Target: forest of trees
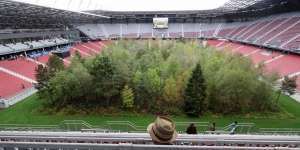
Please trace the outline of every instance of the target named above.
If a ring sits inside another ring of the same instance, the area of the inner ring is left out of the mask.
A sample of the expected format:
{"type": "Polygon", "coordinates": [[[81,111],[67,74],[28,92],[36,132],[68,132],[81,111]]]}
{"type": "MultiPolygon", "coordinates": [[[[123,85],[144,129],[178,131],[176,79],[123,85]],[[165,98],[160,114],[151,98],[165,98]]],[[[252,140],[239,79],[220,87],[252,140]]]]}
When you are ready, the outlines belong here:
{"type": "Polygon", "coordinates": [[[270,75],[263,74],[261,68],[255,68],[248,59],[242,56],[220,52],[213,49],[200,47],[197,42],[185,42],[156,40],[157,41],[118,41],[112,44],[99,55],[93,58],[83,59],[77,54],[72,58],[72,62],[68,67],[64,67],[62,60],[52,55],[46,67],[40,65],[37,69],[37,77],[39,90],[38,94],[43,103],[45,108],[51,109],[55,111],[64,111],[65,109],[84,112],[103,112],[103,110],[111,109],[151,113],[158,114],[176,114],[185,113],[189,115],[198,116],[207,112],[220,114],[243,113],[262,111],[272,111],[276,109],[276,97],[273,93],[272,87],[276,78],[270,75]]]}

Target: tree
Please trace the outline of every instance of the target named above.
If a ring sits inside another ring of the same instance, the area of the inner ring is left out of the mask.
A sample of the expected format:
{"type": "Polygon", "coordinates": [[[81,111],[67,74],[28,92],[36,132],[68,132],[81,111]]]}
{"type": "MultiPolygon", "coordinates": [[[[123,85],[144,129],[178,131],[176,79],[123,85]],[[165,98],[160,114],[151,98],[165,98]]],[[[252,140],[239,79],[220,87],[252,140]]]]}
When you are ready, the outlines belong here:
{"type": "Polygon", "coordinates": [[[96,99],[103,100],[99,102],[101,103],[108,107],[111,103],[112,101],[112,97],[113,97],[119,94],[121,89],[122,89],[118,82],[119,81],[113,81],[118,77],[115,73],[115,69],[112,63],[112,62],[108,56],[97,56],[93,61],[89,69],[91,75],[94,76],[94,81],[93,79],[94,85],[94,91],[96,98],[96,99]]]}
{"type": "MultiPolygon", "coordinates": [[[[53,88],[54,84],[52,87],[49,83],[52,77],[53,79],[57,73],[63,70],[64,70],[64,66],[63,62],[59,57],[55,55],[51,55],[47,63],[47,66],[39,65],[38,66],[36,69],[36,75],[37,81],[38,83],[36,87],[39,91],[38,92],[38,96],[42,98],[44,101],[46,105],[51,103],[52,102],[49,102],[53,100],[51,96],[52,96],[50,92],[50,95],[49,93],[53,88]]],[[[55,92],[54,94],[56,94],[55,92]]]]}
{"type": "Polygon", "coordinates": [[[192,116],[198,116],[202,114],[205,111],[206,107],[204,102],[206,97],[206,86],[205,81],[203,76],[201,67],[200,63],[198,63],[192,72],[191,76],[188,82],[187,86],[185,90],[184,97],[184,110],[187,115],[192,116]]]}
{"type": "Polygon", "coordinates": [[[72,59],[72,63],[74,63],[74,61],[77,62],[83,63],[84,61],[84,60],[78,51],[76,49],[74,57],[72,59]]]}
{"type": "Polygon", "coordinates": [[[277,101],[276,99],[278,105],[278,103],[279,99],[281,95],[281,93],[286,93],[290,95],[293,95],[295,92],[295,90],[297,86],[296,82],[297,78],[297,76],[293,77],[291,77],[285,76],[282,82],[281,83],[280,88],[278,92],[277,101]]]}
{"type": "Polygon", "coordinates": [[[163,97],[166,102],[172,103],[176,103],[180,97],[180,93],[179,93],[177,88],[179,87],[176,84],[175,78],[171,77],[169,78],[165,81],[165,85],[163,91],[163,97]]]}
{"type": "Polygon", "coordinates": [[[292,95],[295,93],[295,89],[297,86],[296,82],[297,78],[297,76],[293,77],[291,77],[285,76],[281,86],[281,90],[285,93],[289,93],[287,94],[292,95]]]}
{"type": "Polygon", "coordinates": [[[50,78],[54,76],[56,72],[57,73],[59,71],[64,70],[64,64],[62,60],[62,58],[61,60],[58,56],[54,55],[51,55],[49,58],[49,59],[47,63],[48,70],[49,76],[50,78]]]}
{"type": "Polygon", "coordinates": [[[49,79],[48,71],[46,66],[39,64],[35,71],[36,71],[36,74],[35,74],[37,81],[37,85],[35,87],[39,90],[45,87],[49,79]]]}
{"type": "Polygon", "coordinates": [[[145,83],[144,83],[145,81],[143,77],[145,75],[142,72],[138,71],[137,70],[134,74],[132,81],[134,86],[135,101],[134,103],[137,107],[138,108],[146,108],[147,106],[146,107],[147,103],[147,100],[145,99],[148,95],[148,93],[145,87],[145,83]]]}
{"type": "Polygon", "coordinates": [[[123,108],[128,109],[129,109],[133,108],[134,104],[134,95],[132,90],[129,86],[128,88],[128,84],[127,86],[126,84],[122,91],[122,96],[123,108]]]}

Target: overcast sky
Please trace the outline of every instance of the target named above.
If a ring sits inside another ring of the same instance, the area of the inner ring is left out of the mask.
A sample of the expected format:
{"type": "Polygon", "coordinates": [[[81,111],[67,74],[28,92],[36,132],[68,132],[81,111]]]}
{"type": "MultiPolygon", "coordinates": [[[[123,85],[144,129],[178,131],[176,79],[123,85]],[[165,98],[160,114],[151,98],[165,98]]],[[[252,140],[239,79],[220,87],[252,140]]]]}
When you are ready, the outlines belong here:
{"type": "Polygon", "coordinates": [[[125,11],[150,11],[173,10],[201,10],[217,8],[229,0],[15,0],[18,1],[30,3],[62,9],[72,10],[74,11],[89,10],[100,9],[104,10],[125,11]]]}

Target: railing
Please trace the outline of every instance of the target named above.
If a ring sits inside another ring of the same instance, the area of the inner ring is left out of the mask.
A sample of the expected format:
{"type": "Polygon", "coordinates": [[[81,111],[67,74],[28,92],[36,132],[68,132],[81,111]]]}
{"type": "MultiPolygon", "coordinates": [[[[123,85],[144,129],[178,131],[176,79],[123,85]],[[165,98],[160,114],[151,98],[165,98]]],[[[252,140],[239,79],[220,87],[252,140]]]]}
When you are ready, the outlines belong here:
{"type": "Polygon", "coordinates": [[[117,130],[117,129],[127,132],[146,132],[146,128],[144,126],[140,126],[136,125],[133,123],[129,121],[107,121],[106,123],[110,130],[117,130]]]}
{"type": "Polygon", "coordinates": [[[64,120],[66,121],[62,121],[59,125],[60,128],[64,130],[71,131],[80,131],[82,129],[91,129],[93,128],[92,125],[91,125],[88,123],[84,121],[80,120],[64,120]]]}
{"type": "MultiPolygon", "coordinates": [[[[236,126],[236,128],[234,132],[237,133],[250,133],[254,130],[255,126],[255,124],[253,123],[238,123],[236,126]]],[[[231,126],[231,124],[226,126],[221,130],[225,131],[230,132],[231,126]]]]}
{"type": "Polygon", "coordinates": [[[0,124],[0,131],[61,131],[57,125],[39,125],[23,124],[0,124]]]}
{"type": "Polygon", "coordinates": [[[77,144],[71,143],[46,143],[16,142],[18,143],[12,142],[0,142],[0,148],[5,149],[52,149],[56,150],[67,149],[84,149],[88,150],[93,149],[117,150],[184,150],[237,150],[289,150],[295,150],[298,148],[280,147],[250,147],[230,146],[194,146],[180,145],[182,146],[176,145],[154,145],[122,144],[97,144],[75,143],[77,144]]]}
{"type": "Polygon", "coordinates": [[[260,129],[259,133],[273,135],[300,135],[300,128],[297,129],[293,128],[260,128],[260,129]]]}
{"type": "MultiPolygon", "coordinates": [[[[107,121],[104,125],[100,126],[92,125],[82,120],[66,120],[56,125],[42,125],[20,124],[0,124],[0,131],[55,131],[53,132],[62,131],[69,131],[92,132],[97,132],[101,133],[105,132],[114,133],[119,133],[123,132],[130,133],[146,133],[146,126],[139,126],[132,122],[128,121],[107,121]]],[[[234,134],[252,134],[275,135],[300,135],[300,128],[297,129],[293,128],[256,128],[254,123],[238,123],[235,130],[234,134]]],[[[192,123],[198,128],[198,133],[211,134],[229,134],[231,127],[230,125],[220,128],[218,128],[214,131],[208,131],[209,124],[208,122],[176,122],[176,129],[178,133],[185,133],[185,129],[192,123]]]]}
{"type": "MultiPolygon", "coordinates": [[[[0,150],[6,142],[10,142],[8,146],[14,146],[19,147],[15,144],[20,144],[43,145],[58,145],[63,147],[65,143],[66,144],[70,144],[74,146],[73,149],[80,148],[80,144],[84,143],[85,146],[99,146],[110,145],[115,148],[119,148],[118,145],[136,146],[155,147],[151,138],[149,134],[145,133],[93,133],[71,132],[25,132],[7,131],[5,132],[0,132],[0,150]]],[[[239,147],[239,149],[243,149],[244,147],[253,148],[261,147],[266,148],[270,147],[274,149],[275,147],[280,148],[300,148],[300,136],[256,135],[204,135],[206,134],[195,135],[179,134],[175,141],[174,140],[173,145],[162,145],[171,148],[186,148],[185,146],[196,148],[207,146],[206,148],[221,147],[239,147]]],[[[35,148],[33,147],[26,147],[24,148],[35,148]]]]}
{"type": "Polygon", "coordinates": [[[176,128],[179,133],[183,133],[187,132],[185,131],[188,126],[192,123],[197,127],[197,131],[200,132],[204,132],[208,130],[209,126],[209,122],[176,122],[176,128]]]}
{"type": "MultiPolygon", "coordinates": [[[[118,129],[124,132],[146,132],[146,127],[144,126],[139,126],[129,121],[107,121],[106,123],[110,130],[116,130],[118,129]]],[[[198,132],[203,132],[208,130],[209,124],[208,122],[176,122],[176,128],[177,132],[181,133],[185,133],[185,129],[192,123],[196,125],[198,129],[198,132]]]]}

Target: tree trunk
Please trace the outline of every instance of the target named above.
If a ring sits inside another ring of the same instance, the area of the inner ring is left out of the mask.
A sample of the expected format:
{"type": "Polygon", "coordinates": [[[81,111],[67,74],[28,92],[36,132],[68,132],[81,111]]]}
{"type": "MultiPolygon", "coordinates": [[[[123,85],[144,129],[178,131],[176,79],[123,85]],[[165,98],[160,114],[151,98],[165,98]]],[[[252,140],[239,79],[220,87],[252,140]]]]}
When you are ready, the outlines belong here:
{"type": "Polygon", "coordinates": [[[279,99],[281,95],[281,91],[279,91],[276,101],[277,106],[278,105],[279,99]]]}

